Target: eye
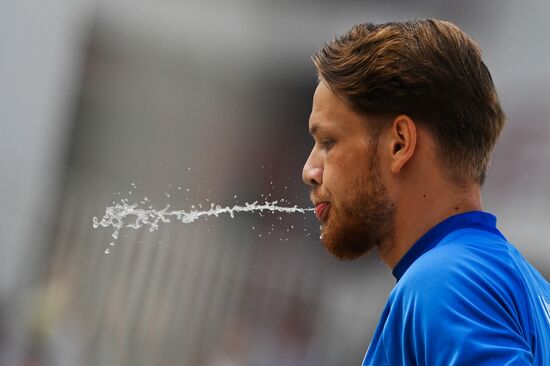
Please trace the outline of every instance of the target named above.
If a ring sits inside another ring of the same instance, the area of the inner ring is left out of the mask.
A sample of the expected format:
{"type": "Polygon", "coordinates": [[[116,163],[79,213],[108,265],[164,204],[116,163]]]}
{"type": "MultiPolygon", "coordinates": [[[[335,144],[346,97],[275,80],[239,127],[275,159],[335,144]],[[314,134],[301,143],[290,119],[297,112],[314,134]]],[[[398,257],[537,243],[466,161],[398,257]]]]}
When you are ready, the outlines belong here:
{"type": "Polygon", "coordinates": [[[330,139],[322,139],[321,141],[321,145],[323,149],[328,151],[329,150],[333,147],[334,143],[334,140],[330,139]]]}

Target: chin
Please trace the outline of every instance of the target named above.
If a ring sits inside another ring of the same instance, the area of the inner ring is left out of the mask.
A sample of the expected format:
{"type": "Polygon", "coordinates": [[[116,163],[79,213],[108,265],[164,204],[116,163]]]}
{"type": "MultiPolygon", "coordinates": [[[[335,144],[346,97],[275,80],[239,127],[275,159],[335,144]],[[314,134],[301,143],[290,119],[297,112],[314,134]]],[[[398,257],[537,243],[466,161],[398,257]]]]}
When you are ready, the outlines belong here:
{"type": "Polygon", "coordinates": [[[357,202],[360,204],[350,205],[353,209],[332,210],[330,218],[322,227],[321,231],[322,235],[322,240],[327,251],[332,255],[341,260],[353,260],[371,252],[375,248],[379,247],[385,243],[393,241],[394,229],[394,206],[385,195],[379,194],[368,202],[357,202]]]}
{"type": "Polygon", "coordinates": [[[322,239],[325,249],[333,256],[344,261],[350,261],[360,257],[368,253],[377,246],[377,243],[368,240],[368,239],[354,231],[344,227],[339,228],[328,225],[324,225],[322,229],[322,239]]]}

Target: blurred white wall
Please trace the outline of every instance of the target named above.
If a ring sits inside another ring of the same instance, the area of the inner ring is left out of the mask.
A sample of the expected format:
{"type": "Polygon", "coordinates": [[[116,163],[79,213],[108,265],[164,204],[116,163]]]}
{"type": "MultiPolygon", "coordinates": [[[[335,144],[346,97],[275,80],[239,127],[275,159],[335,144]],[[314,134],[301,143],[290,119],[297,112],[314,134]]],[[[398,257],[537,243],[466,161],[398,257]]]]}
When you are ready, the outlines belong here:
{"type": "Polygon", "coordinates": [[[85,43],[90,12],[89,0],[52,0],[47,2],[28,0],[0,2],[0,169],[2,176],[0,180],[0,201],[2,205],[0,212],[0,297],[31,280],[38,256],[45,255],[44,247],[51,239],[51,226],[57,212],[57,202],[64,166],[64,155],[67,145],[68,130],[72,116],[85,43]]]}
{"type": "Polygon", "coordinates": [[[0,365],[20,364],[28,328],[28,310],[35,306],[32,293],[37,283],[42,280],[39,276],[44,273],[54,232],[53,227],[57,221],[59,198],[63,183],[64,162],[68,135],[80,73],[80,66],[90,12],[88,3],[84,0],[48,0],[47,7],[43,1],[24,0],[20,1],[4,1],[0,3],[0,200],[2,207],[0,214],[0,324],[3,330],[0,345],[0,365]]]}

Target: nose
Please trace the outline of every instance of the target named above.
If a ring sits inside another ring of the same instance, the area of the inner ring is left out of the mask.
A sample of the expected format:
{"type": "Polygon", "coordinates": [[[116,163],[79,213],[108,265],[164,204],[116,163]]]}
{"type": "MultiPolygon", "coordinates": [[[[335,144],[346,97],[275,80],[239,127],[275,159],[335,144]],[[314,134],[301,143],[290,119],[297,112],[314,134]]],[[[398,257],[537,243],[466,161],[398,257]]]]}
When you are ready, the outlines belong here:
{"type": "Polygon", "coordinates": [[[302,178],[305,184],[314,187],[321,185],[322,183],[323,172],[322,161],[315,155],[313,150],[307,160],[303,168],[302,174],[302,178]]]}

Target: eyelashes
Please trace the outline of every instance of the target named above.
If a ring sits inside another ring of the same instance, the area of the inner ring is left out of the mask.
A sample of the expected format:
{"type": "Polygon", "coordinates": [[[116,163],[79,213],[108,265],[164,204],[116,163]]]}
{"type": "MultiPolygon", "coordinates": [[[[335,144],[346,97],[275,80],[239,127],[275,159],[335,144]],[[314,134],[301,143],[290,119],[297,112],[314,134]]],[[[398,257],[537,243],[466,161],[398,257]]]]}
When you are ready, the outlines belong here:
{"type": "Polygon", "coordinates": [[[331,149],[334,145],[334,140],[330,139],[322,139],[320,143],[323,149],[327,151],[331,149]]]}

